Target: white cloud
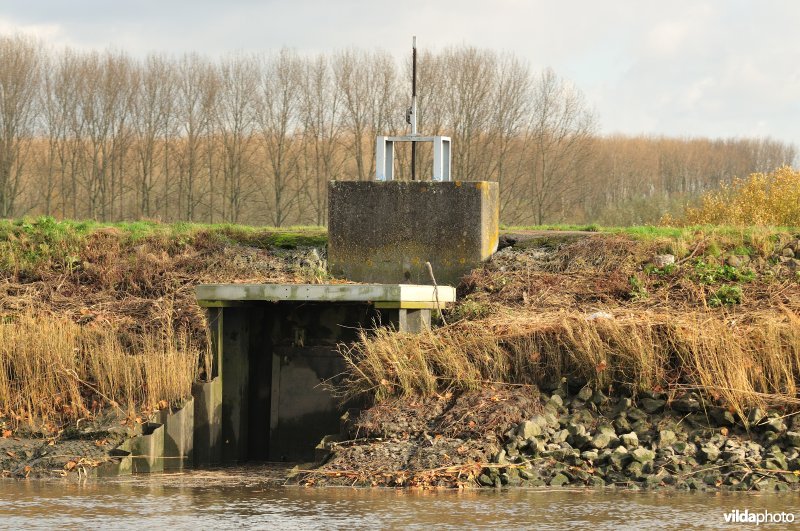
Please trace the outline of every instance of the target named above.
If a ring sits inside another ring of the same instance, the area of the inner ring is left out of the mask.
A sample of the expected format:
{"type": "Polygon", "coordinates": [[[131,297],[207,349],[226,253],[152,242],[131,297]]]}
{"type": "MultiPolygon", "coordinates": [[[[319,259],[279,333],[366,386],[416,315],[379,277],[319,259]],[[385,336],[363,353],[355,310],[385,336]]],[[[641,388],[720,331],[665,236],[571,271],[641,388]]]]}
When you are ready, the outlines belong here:
{"type": "Polygon", "coordinates": [[[550,66],[581,88],[597,111],[604,131],[613,132],[703,136],[742,136],[757,133],[800,143],[796,124],[800,110],[800,40],[794,38],[800,14],[800,3],[793,0],[674,0],[666,2],[571,0],[441,0],[437,2],[414,0],[390,4],[365,0],[229,0],[224,3],[208,0],[142,0],[135,2],[39,0],[0,7],[0,33],[22,32],[36,35],[53,44],[89,48],[115,47],[140,56],[152,50],[178,54],[190,51],[218,55],[237,50],[265,51],[286,46],[313,53],[352,47],[386,49],[399,58],[408,52],[411,34],[416,34],[421,47],[434,50],[464,44],[512,52],[528,60],[534,68],[550,66]]]}
{"type": "Polygon", "coordinates": [[[9,35],[19,34],[34,37],[46,42],[50,42],[59,43],[64,41],[65,37],[62,27],[58,24],[53,23],[35,24],[20,24],[7,17],[0,16],[0,34],[9,35]]]}

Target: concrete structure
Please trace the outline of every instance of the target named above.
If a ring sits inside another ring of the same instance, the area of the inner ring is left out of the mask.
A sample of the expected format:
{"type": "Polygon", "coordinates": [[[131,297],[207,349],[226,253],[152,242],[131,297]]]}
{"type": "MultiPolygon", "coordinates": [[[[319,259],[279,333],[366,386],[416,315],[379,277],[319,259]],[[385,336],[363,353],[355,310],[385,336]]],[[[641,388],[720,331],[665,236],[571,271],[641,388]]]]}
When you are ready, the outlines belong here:
{"type": "Polygon", "coordinates": [[[147,422],[142,425],[142,434],[130,441],[130,449],[132,460],[132,469],[133,473],[144,473],[163,472],[164,468],[163,452],[164,446],[164,426],[159,423],[147,422]]]}
{"type": "Polygon", "coordinates": [[[198,303],[209,308],[213,359],[213,381],[194,385],[194,458],[198,466],[258,460],[311,461],[314,456],[314,448],[323,436],[339,432],[339,420],[343,407],[325,386],[325,382],[336,383],[346,368],[337,346],[357,341],[360,330],[390,324],[402,331],[419,331],[430,325],[430,309],[445,306],[455,300],[455,289],[447,286],[377,285],[271,285],[233,284],[197,286],[198,303]]]}
{"type": "Polygon", "coordinates": [[[432,284],[425,262],[431,263],[437,283],[456,285],[466,272],[491,256],[497,249],[499,233],[499,190],[496,182],[431,182],[413,181],[367,182],[333,181],[329,183],[329,229],[328,260],[330,273],[353,281],[366,282],[432,284]]]}
{"type": "Polygon", "coordinates": [[[159,411],[158,419],[164,428],[163,452],[164,470],[182,470],[193,465],[194,414],[194,408],[193,399],[184,402],[183,407],[175,410],[167,409],[159,411]]]}

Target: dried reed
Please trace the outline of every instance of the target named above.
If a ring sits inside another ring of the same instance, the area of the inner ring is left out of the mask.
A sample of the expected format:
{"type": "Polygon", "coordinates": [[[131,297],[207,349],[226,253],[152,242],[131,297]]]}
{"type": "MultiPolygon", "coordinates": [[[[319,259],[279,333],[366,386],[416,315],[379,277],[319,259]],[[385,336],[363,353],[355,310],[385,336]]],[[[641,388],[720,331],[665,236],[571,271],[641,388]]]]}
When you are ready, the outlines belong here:
{"type": "Polygon", "coordinates": [[[415,335],[382,330],[363,336],[355,346],[342,352],[349,365],[347,378],[341,390],[345,396],[372,394],[379,400],[393,395],[430,394],[444,388],[473,389],[487,382],[540,385],[565,376],[574,376],[602,387],[625,388],[633,392],[658,389],[694,388],[741,414],[745,408],[770,402],[799,406],[797,381],[800,374],[800,316],[790,311],[753,313],[746,319],[726,318],[724,314],[705,312],[674,313],[642,311],[619,312],[612,318],[591,318],[580,312],[538,312],[510,310],[481,320],[464,321],[423,334],[415,335]]]}
{"type": "Polygon", "coordinates": [[[102,407],[115,404],[131,413],[144,409],[156,408],[164,402],[175,403],[190,395],[192,383],[197,375],[202,350],[192,343],[188,334],[174,332],[171,323],[166,323],[161,332],[145,331],[139,336],[137,345],[132,348],[124,345],[122,331],[110,325],[80,325],[68,320],[45,314],[39,316],[27,311],[0,325],[0,412],[19,420],[26,419],[38,422],[55,422],[90,417],[102,407]]]}

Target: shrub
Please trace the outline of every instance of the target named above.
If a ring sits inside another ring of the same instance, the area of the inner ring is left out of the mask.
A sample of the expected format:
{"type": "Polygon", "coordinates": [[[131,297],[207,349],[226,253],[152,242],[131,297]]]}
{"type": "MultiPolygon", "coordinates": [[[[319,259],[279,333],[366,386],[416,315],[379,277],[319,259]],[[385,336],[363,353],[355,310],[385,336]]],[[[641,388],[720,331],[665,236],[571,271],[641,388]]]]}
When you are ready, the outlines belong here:
{"type": "Polygon", "coordinates": [[[744,179],[736,178],[729,184],[723,184],[720,189],[706,193],[701,199],[700,207],[687,209],[685,224],[718,224],[780,226],[800,226],[800,172],[788,166],[784,166],[770,173],[755,173],[744,179]]]}

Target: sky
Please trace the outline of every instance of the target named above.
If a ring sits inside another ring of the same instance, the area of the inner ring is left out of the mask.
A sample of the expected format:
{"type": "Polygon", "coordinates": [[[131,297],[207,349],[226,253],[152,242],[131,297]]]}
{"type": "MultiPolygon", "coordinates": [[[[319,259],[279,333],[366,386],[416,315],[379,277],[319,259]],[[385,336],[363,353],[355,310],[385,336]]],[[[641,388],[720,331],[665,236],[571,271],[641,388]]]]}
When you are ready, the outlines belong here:
{"type": "Polygon", "coordinates": [[[466,45],[512,53],[528,62],[532,69],[551,68],[578,86],[599,118],[601,132],[696,137],[768,137],[800,145],[800,1],[794,0],[586,0],[456,0],[387,2],[379,0],[125,0],[0,0],[0,34],[29,33],[56,47],[67,45],[79,49],[117,49],[141,57],[152,51],[177,55],[192,51],[215,57],[238,51],[269,51],[287,47],[302,53],[330,52],[347,48],[382,48],[401,60],[409,51],[412,34],[417,36],[418,48],[436,51],[449,46],[466,45]]]}

